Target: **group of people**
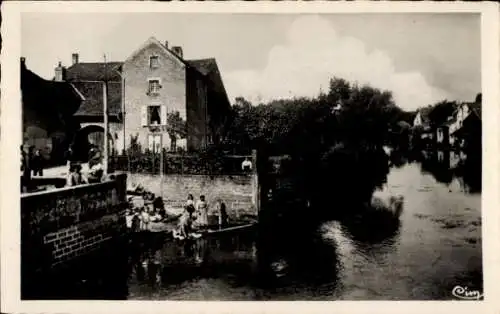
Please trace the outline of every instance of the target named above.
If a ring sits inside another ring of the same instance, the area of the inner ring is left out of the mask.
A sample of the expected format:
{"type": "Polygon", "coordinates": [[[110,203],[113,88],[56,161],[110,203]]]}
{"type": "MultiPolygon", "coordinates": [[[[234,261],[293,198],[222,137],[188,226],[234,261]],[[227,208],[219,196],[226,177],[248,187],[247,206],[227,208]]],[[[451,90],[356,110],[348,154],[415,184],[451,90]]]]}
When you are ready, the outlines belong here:
{"type": "Polygon", "coordinates": [[[21,153],[21,170],[26,171],[30,173],[33,172],[33,176],[43,176],[43,171],[45,160],[40,149],[35,149],[34,145],[28,148],[28,153],[25,152],[23,146],[20,147],[21,153]]]}
{"type": "Polygon", "coordinates": [[[140,231],[151,231],[152,223],[156,223],[163,222],[166,218],[166,212],[164,208],[163,201],[160,197],[155,197],[151,205],[152,206],[147,206],[137,207],[133,209],[129,208],[127,209],[125,217],[126,217],[126,223],[128,228],[135,232],[140,231]]]}
{"type": "Polygon", "coordinates": [[[23,190],[29,188],[32,175],[35,176],[43,176],[43,169],[45,165],[45,160],[40,149],[35,150],[35,146],[29,146],[27,154],[22,145],[21,145],[20,149],[21,155],[21,168],[20,166],[22,172],[21,187],[23,190]]]}
{"type": "Polygon", "coordinates": [[[82,173],[82,167],[80,163],[75,161],[71,161],[71,147],[68,153],[68,161],[69,173],[67,181],[67,186],[74,186],[82,184],[91,183],[98,183],[102,181],[104,174],[104,170],[102,164],[102,157],[100,151],[96,148],[92,147],[89,151],[89,159],[88,163],[89,167],[89,171],[86,179],[82,173]]]}
{"type": "MultiPolygon", "coordinates": [[[[189,236],[197,237],[198,233],[193,232],[197,230],[203,230],[207,228],[209,224],[208,219],[208,211],[209,207],[204,195],[200,196],[199,200],[195,204],[193,195],[189,194],[182,214],[179,220],[178,228],[174,232],[174,237],[181,239],[187,238],[189,236]]],[[[219,220],[218,223],[221,227],[227,224],[228,220],[227,212],[224,203],[219,199],[217,202],[217,215],[219,220]]]]}

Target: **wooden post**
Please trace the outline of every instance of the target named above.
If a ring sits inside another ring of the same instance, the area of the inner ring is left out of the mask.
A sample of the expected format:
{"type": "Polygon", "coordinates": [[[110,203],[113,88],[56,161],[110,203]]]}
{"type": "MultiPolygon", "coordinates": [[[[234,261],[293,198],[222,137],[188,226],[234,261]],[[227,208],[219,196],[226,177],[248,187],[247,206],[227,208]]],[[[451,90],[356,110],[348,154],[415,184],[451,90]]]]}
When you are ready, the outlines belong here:
{"type": "Polygon", "coordinates": [[[256,150],[252,150],[252,190],[253,194],[252,196],[253,206],[254,204],[256,211],[257,216],[261,208],[261,199],[260,195],[261,191],[261,188],[259,180],[259,176],[257,166],[257,152],[256,150]]]}
{"type": "Polygon", "coordinates": [[[163,165],[164,161],[163,150],[163,133],[160,132],[160,195],[163,200],[163,180],[164,176],[163,165]]]}
{"type": "Polygon", "coordinates": [[[107,89],[107,81],[105,81],[103,85],[103,101],[104,123],[104,137],[103,142],[104,140],[103,157],[103,166],[104,174],[108,174],[108,144],[109,140],[108,135],[109,131],[107,130],[109,129],[108,122],[108,115],[107,94],[108,96],[107,89]]]}

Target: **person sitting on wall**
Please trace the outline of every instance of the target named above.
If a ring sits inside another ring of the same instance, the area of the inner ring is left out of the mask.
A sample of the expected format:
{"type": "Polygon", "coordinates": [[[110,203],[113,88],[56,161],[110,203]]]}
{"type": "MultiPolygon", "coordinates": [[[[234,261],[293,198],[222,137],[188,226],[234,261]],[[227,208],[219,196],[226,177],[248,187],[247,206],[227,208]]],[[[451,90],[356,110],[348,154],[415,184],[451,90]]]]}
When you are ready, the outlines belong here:
{"type": "Polygon", "coordinates": [[[252,170],[252,163],[248,157],[246,157],[244,161],[242,163],[242,170],[247,172],[252,170]]]}
{"type": "Polygon", "coordinates": [[[78,163],[74,163],[70,165],[70,173],[68,179],[67,185],[70,186],[75,186],[87,183],[85,179],[83,177],[81,173],[82,166],[78,163]]]}
{"type": "Polygon", "coordinates": [[[104,171],[102,166],[101,163],[95,163],[97,164],[93,164],[91,168],[89,169],[88,178],[89,183],[98,183],[102,181],[104,171]]]}
{"type": "Polygon", "coordinates": [[[101,153],[98,148],[94,147],[91,147],[90,151],[89,149],[89,157],[88,159],[89,169],[93,167],[94,165],[102,163],[102,158],[101,153]]]}

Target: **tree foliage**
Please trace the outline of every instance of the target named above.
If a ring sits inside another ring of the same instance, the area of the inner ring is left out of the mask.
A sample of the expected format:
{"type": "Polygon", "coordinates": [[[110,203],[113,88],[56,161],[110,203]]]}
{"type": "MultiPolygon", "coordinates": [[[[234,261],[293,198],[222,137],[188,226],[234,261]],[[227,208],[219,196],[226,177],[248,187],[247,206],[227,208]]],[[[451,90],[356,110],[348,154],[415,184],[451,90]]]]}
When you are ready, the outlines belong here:
{"type": "Polygon", "coordinates": [[[407,113],[396,106],[391,92],[377,89],[370,86],[360,86],[339,78],[333,78],[330,82],[329,89],[327,93],[314,98],[298,98],[274,100],[264,104],[253,105],[247,100],[241,97],[237,98],[233,106],[229,138],[234,143],[244,146],[254,146],[263,142],[269,145],[275,150],[290,153],[301,151],[317,151],[321,147],[329,147],[339,142],[349,145],[362,146],[381,146],[389,137],[391,126],[399,127],[401,121],[410,122],[413,118],[411,113],[407,113]]]}
{"type": "Polygon", "coordinates": [[[187,124],[185,120],[181,117],[179,111],[175,111],[167,113],[167,132],[169,135],[171,142],[172,149],[176,151],[176,144],[178,139],[186,138],[187,134],[187,124]]]}

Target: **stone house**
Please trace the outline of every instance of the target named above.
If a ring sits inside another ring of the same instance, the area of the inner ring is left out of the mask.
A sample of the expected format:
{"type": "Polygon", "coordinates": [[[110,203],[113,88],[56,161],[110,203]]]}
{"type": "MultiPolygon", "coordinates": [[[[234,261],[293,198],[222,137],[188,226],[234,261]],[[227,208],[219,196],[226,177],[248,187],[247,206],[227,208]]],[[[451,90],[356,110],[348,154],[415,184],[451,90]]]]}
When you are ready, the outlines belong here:
{"type": "Polygon", "coordinates": [[[225,126],[230,110],[230,104],[215,59],[184,60],[182,48],[178,46],[169,47],[167,42],[161,43],[152,37],[145,42],[123,62],[80,63],[78,54],[73,54],[73,64],[67,68],[60,66],[56,69],[56,80],[70,82],[82,95],[84,99],[82,106],[75,115],[82,125],[82,130],[88,130],[89,140],[92,141],[92,131],[103,132],[103,116],[104,82],[107,81],[109,121],[109,138],[111,146],[119,153],[130,145],[132,137],[136,137],[142,148],[157,149],[161,146],[169,150],[185,149],[190,150],[198,150],[221,141],[224,135],[225,126]],[[170,117],[178,117],[171,121],[170,117]]]}

